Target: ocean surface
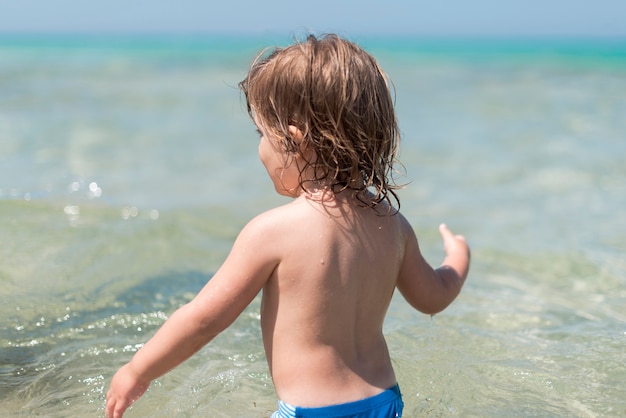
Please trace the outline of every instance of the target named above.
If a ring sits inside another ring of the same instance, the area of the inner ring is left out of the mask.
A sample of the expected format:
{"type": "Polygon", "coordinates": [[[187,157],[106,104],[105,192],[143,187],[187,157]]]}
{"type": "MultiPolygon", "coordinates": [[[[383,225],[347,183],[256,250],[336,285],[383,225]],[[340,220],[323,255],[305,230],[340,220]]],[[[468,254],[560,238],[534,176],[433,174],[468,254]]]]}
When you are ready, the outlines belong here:
{"type": "MultiPolygon", "coordinates": [[[[473,249],[473,264],[464,291],[448,309],[433,318],[416,312],[399,295],[393,299],[384,329],[405,400],[407,417],[626,417],[626,40],[598,39],[431,39],[353,38],[376,56],[393,81],[402,139],[400,158],[406,168],[405,189],[400,192],[401,208],[414,227],[426,258],[436,266],[444,257],[436,226],[443,221],[467,237],[473,249]]],[[[103,417],[105,393],[113,373],[132,356],[176,308],[189,301],[218,268],[241,227],[258,213],[289,201],[276,195],[257,156],[257,137],[237,87],[254,55],[265,46],[288,44],[292,37],[126,36],[0,34],[0,416],[103,417]]],[[[276,407],[276,398],[265,360],[259,326],[258,297],[233,325],[190,360],[158,380],[127,415],[133,417],[267,417],[276,407]]]]}

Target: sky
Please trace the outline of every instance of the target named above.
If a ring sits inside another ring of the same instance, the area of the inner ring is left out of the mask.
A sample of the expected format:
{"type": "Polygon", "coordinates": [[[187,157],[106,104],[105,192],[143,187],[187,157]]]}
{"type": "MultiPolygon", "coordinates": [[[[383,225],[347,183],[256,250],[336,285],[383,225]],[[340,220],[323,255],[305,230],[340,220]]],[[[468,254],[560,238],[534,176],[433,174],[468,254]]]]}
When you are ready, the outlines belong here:
{"type": "Polygon", "coordinates": [[[626,37],[626,0],[377,0],[202,0],[0,0],[0,32],[84,32],[107,33],[221,33],[229,34],[335,32],[345,35],[487,36],[524,37],[548,36],[555,37],[626,37]]]}

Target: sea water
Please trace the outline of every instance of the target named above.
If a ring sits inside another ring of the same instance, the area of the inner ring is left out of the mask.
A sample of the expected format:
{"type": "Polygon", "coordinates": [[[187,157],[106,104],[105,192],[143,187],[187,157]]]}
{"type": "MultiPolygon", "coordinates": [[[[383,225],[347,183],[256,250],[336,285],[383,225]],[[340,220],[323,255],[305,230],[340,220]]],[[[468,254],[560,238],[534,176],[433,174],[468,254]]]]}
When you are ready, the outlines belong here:
{"type": "MultiPolygon", "coordinates": [[[[376,56],[393,81],[402,139],[400,158],[406,170],[400,208],[411,221],[427,259],[436,266],[443,256],[437,225],[442,221],[467,237],[473,249],[471,273],[461,295],[448,309],[432,318],[414,311],[398,296],[394,296],[384,328],[406,404],[405,416],[449,417],[524,416],[602,417],[626,416],[626,44],[623,40],[355,39],[376,56]]],[[[289,201],[276,195],[255,152],[258,140],[237,87],[255,53],[265,46],[288,43],[290,39],[271,35],[261,38],[1,35],[0,46],[0,416],[103,416],[105,393],[112,376],[177,308],[190,300],[220,266],[240,228],[256,214],[289,201]]],[[[277,405],[262,346],[258,297],[231,327],[180,367],[158,379],[127,415],[139,417],[267,417],[277,405]]]]}

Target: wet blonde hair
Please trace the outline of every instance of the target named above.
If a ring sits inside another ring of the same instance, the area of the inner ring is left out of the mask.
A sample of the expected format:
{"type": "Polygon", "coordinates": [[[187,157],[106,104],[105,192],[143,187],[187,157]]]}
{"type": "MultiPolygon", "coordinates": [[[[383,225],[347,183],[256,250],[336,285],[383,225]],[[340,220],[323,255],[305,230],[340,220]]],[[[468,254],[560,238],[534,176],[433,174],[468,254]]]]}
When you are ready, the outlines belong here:
{"type": "Polygon", "coordinates": [[[354,43],[331,34],[318,38],[310,34],[305,40],[285,48],[277,48],[260,54],[254,61],[247,76],[239,85],[245,95],[248,112],[252,118],[256,118],[271,135],[280,139],[284,152],[296,154],[306,162],[300,169],[300,187],[311,181],[329,184],[334,193],[349,189],[355,190],[360,201],[368,206],[374,206],[385,200],[392,204],[392,198],[399,209],[399,200],[395,191],[398,187],[393,179],[398,148],[399,132],[387,77],[373,57],[354,43]],[[289,124],[297,127],[303,134],[298,143],[289,132],[289,124]],[[302,178],[307,167],[313,167],[314,179],[302,178]],[[313,150],[316,157],[307,159],[304,150],[313,150]]]}

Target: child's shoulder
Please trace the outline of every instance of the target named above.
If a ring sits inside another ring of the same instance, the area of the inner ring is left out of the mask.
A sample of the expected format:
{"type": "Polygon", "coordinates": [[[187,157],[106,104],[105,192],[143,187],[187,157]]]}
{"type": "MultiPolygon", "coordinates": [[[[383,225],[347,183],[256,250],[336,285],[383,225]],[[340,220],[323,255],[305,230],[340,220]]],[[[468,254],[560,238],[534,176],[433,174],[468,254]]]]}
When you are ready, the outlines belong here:
{"type": "Polygon", "coordinates": [[[257,215],[248,222],[244,229],[251,232],[254,231],[263,234],[272,234],[281,233],[287,230],[293,229],[295,218],[301,215],[302,208],[295,204],[295,202],[291,202],[265,211],[257,215]]]}

